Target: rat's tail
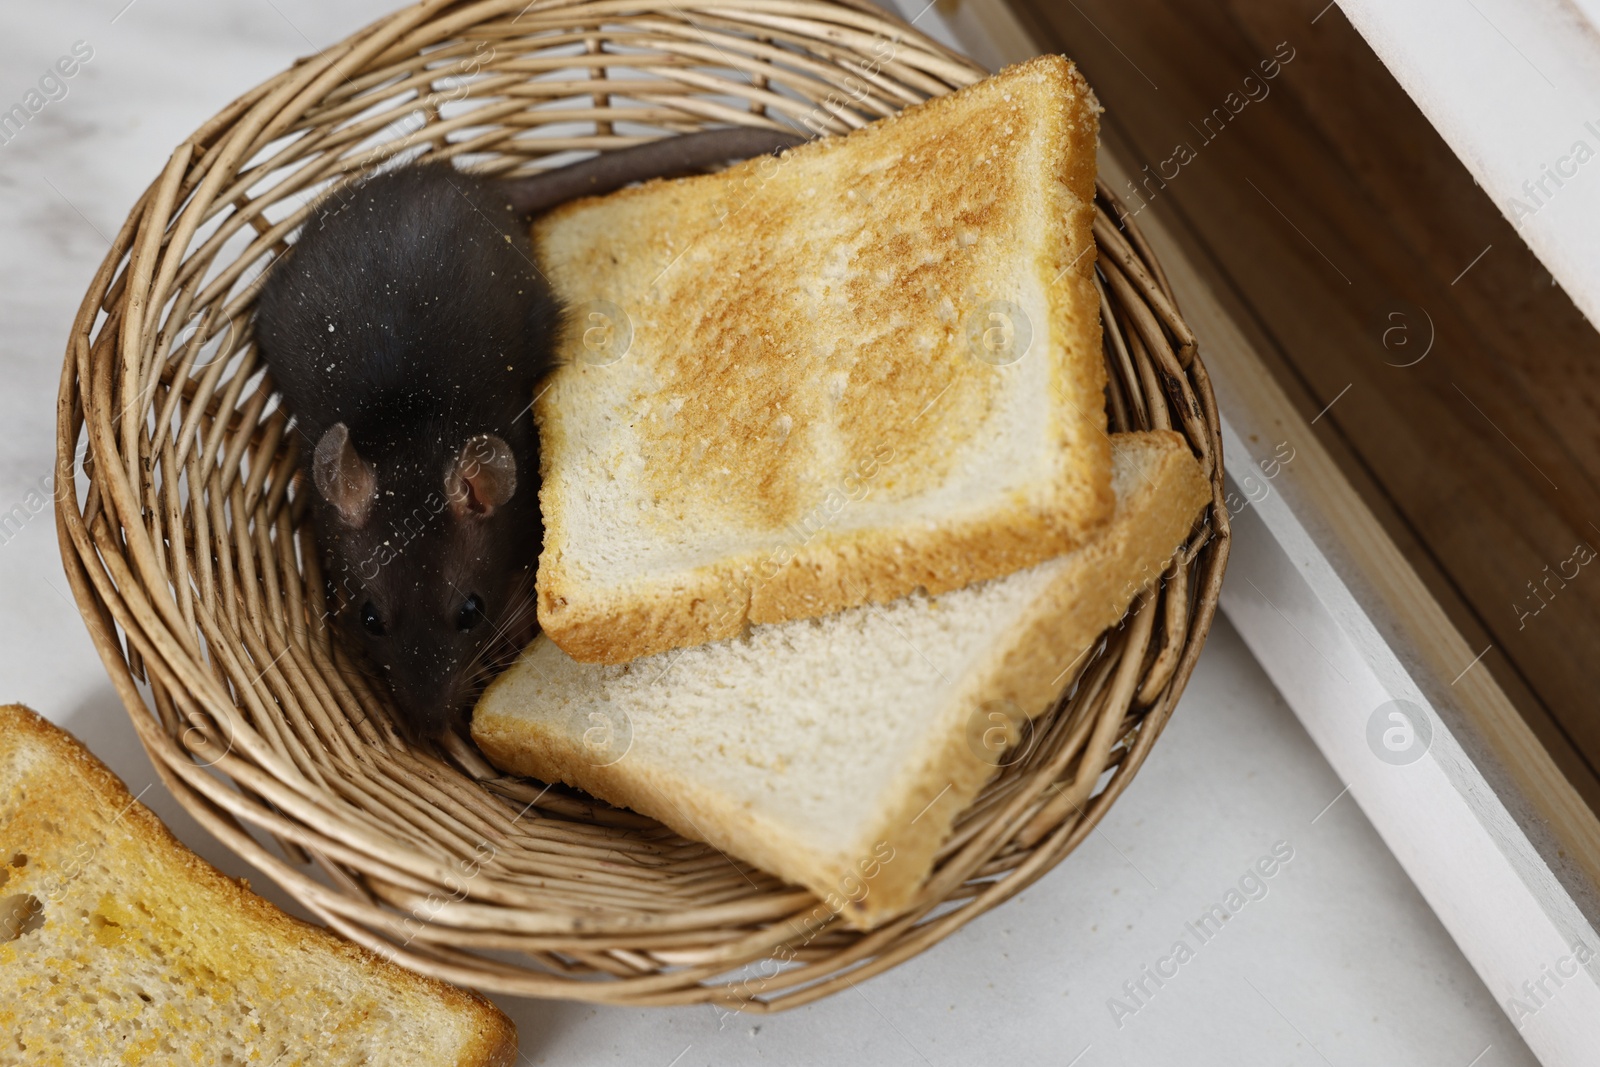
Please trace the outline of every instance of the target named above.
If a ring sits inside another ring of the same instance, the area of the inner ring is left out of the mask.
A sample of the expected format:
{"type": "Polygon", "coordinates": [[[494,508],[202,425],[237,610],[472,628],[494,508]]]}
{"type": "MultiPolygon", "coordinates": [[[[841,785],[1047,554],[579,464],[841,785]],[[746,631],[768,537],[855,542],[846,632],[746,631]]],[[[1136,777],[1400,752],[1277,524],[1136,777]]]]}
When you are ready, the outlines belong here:
{"type": "Polygon", "coordinates": [[[667,137],[645,144],[603,153],[575,164],[503,183],[515,210],[522,215],[535,215],[578,197],[606,194],[636,181],[662,177],[677,177],[703,171],[713,164],[779,152],[807,139],[798,133],[755,127],[727,127],[691,134],[667,137]]]}

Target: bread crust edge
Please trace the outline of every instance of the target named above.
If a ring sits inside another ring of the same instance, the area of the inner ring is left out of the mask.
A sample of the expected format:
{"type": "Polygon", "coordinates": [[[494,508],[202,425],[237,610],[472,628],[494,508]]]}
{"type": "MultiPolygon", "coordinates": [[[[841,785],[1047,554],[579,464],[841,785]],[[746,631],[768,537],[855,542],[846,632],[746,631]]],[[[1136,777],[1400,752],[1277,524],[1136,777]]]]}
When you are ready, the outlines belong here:
{"type": "MultiPolygon", "coordinates": [[[[1028,568],[1085,544],[1111,518],[1110,455],[1103,394],[1107,374],[1101,351],[1099,300],[1094,288],[1094,190],[1100,104],[1075,64],[1060,55],[1044,55],[1003,69],[996,77],[1037,65],[1071,87],[1060,99],[1065,144],[1051,146],[1059,172],[1064,231],[1071,236],[1040,269],[1052,306],[1051,330],[1067,355],[1053,371],[1062,459],[1050,500],[1036,500],[968,522],[949,522],[931,529],[895,528],[805,537],[797,549],[777,538],[771,549],[744,552],[696,570],[645,583],[603,586],[573,576],[564,560],[564,518],[549,467],[562,439],[552,389],[535,408],[542,434],[553,433],[541,456],[545,539],[538,566],[536,612],[541,631],[578,662],[621,663],[652,654],[738,636],[747,625],[816,617],[866,603],[883,603],[922,589],[933,595],[1028,568]],[[1071,352],[1088,353],[1089,359],[1072,360],[1071,352]]],[[[896,122],[913,111],[946,104],[956,93],[918,103],[883,121],[896,122]]],[[[558,218],[596,197],[559,207],[546,218],[558,218]]],[[[837,143],[811,142],[794,150],[837,150],[837,143]]],[[[652,183],[610,195],[637,196],[652,183]]],[[[730,172],[755,165],[746,160],[730,172]]]]}
{"type": "Polygon", "coordinates": [[[617,805],[647,814],[688,838],[708,842],[825,899],[830,892],[844,899],[838,913],[855,929],[871,930],[900,915],[924,884],[933,860],[955,823],[997,769],[978,760],[967,743],[966,720],[989,700],[1011,700],[1032,720],[1050,708],[1064,678],[1061,648],[1082,650],[1125,615],[1128,606],[1162,575],[1212,496],[1210,485],[1182,435],[1169,430],[1117,436],[1115,446],[1158,451],[1129,510],[1138,514],[1137,523],[1113,545],[1099,540],[1082,549],[1090,555],[1053,581],[1016,620],[987,663],[971,673],[939,714],[926,755],[902,774],[907,784],[894,792],[898,799],[860,839],[825,857],[786,836],[782,826],[764,822],[754,830],[749,814],[701,793],[692,781],[680,778],[662,784],[648,770],[642,777],[623,760],[604,767],[592,766],[572,740],[521,717],[474,713],[472,737],[497,768],[547,781],[554,779],[617,805]],[[894,857],[867,875],[861,863],[880,856],[879,842],[894,848],[894,857]],[[841,891],[853,877],[865,886],[862,895],[841,891]],[[687,809],[671,797],[687,798],[687,809]]]}
{"type": "Polygon", "coordinates": [[[134,798],[119,777],[74,736],[24,704],[0,705],[0,737],[25,736],[45,749],[62,768],[70,771],[106,810],[121,811],[119,826],[125,826],[150,850],[161,850],[176,862],[198,890],[231,909],[234,921],[270,930],[297,948],[310,946],[372,969],[371,980],[402,986],[418,996],[438,998],[444,1006],[466,1014],[474,1020],[471,1037],[455,1067],[513,1067],[518,1054],[517,1032],[510,1019],[482,995],[408,970],[374,952],[288,914],[228,876],[180,842],[155,813],[134,798]]]}

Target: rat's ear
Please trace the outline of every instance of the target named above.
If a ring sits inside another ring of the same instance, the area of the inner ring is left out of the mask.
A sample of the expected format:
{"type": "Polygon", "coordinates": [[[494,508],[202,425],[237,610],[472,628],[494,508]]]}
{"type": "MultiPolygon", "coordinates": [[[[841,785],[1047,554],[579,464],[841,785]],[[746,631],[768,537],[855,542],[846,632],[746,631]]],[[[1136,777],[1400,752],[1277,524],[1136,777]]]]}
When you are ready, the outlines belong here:
{"type": "Polygon", "coordinates": [[[347,524],[357,528],[364,524],[377,493],[375,469],[359,456],[350,440],[347,425],[339,422],[326,431],[316,446],[312,466],[313,481],[319,493],[332,504],[347,524]]]}
{"type": "Polygon", "coordinates": [[[509,446],[502,438],[490,434],[482,434],[469,438],[445,475],[445,490],[453,511],[458,516],[487,517],[511,498],[517,486],[516,460],[509,446]]]}

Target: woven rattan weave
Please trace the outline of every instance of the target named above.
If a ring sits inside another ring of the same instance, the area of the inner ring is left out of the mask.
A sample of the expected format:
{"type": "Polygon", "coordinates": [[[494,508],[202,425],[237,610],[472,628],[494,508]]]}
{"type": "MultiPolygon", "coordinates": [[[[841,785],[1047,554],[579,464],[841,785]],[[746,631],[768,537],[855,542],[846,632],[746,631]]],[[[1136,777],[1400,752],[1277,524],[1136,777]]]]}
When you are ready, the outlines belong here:
{"type": "Polygon", "coordinates": [[[858,0],[487,0],[410,6],[302,62],[236,100],[179,146],[121,228],[78,313],[63,370],[58,417],[58,530],[67,573],[96,645],[164,782],[201,823],[338,931],[417,970],[491,991],[631,1004],[715,1002],[758,1012],[808,1002],[918,953],[1038,879],[1086,837],[1144,761],[1183,689],[1213,618],[1228,545],[1216,408],[1194,340],[1143,237],[1104,188],[1095,229],[1115,428],[1173,427],[1186,435],[1216,488],[1212,510],[1158,590],[1111,632],[1069,696],[1040,721],[1027,756],[1004,769],[961,820],[913,909],[872,933],[799,921],[819,907],[815,898],[637,816],[564,790],[499,776],[469,749],[444,754],[410,747],[324,623],[324,588],[297,470],[296,440],[251,343],[248,318],[262,269],[283,249],[315,196],[402,153],[447,157],[489,173],[523,173],[660,136],[736,122],[839,133],[983,77],[981,68],[858,0]]]}

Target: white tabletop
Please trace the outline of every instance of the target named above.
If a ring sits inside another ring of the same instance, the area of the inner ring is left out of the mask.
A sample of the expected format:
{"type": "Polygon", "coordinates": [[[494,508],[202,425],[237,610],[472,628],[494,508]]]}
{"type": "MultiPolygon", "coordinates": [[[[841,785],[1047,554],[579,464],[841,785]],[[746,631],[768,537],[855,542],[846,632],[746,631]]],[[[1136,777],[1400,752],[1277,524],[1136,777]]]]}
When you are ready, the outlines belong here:
{"type": "MultiPolygon", "coordinates": [[[[526,1062],[567,1064],[876,1063],[1228,1064],[1388,1064],[1494,1067],[1535,1063],[1495,1001],[1513,991],[1484,988],[1226,621],[1220,619],[1176,716],[1132,787],[1080,849],[1035,886],[927,953],[842,995],[774,1017],[721,1016],[715,1009],[623,1009],[500,999],[521,1030],[526,1062]],[[1217,933],[1202,941],[1190,927],[1274,849],[1292,854],[1217,933]],[[1157,986],[1146,967],[1171,974],[1157,986]]],[[[54,407],[66,330],[111,234],[177,142],[241,91],[385,11],[387,0],[134,0],[57,0],[49,5],[6,0],[0,47],[0,111],[17,101],[79,40],[94,54],[0,154],[0,324],[0,517],[14,515],[0,530],[0,700],[22,700],[75,732],[195,849],[230,874],[254,874],[201,831],[157,784],[66,592],[49,508],[28,519],[29,495],[51,471],[54,407]]],[[[257,875],[255,887],[281,904],[285,897],[257,875]]]]}

